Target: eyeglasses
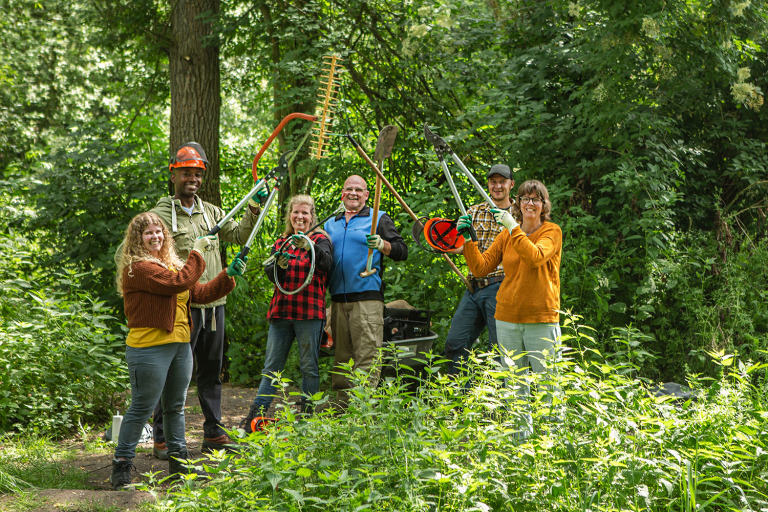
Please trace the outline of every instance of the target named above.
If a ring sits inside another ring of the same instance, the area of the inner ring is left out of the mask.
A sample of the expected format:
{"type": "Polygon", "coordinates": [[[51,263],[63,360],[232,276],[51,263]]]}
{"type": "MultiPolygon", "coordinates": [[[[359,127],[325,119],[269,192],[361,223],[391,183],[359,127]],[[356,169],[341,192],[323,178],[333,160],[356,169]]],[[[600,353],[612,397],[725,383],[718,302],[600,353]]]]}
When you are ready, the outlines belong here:
{"type": "Polygon", "coordinates": [[[363,189],[358,187],[347,187],[342,190],[345,192],[353,192],[359,194],[360,194],[367,191],[367,189],[363,189]]]}
{"type": "Polygon", "coordinates": [[[518,198],[519,202],[522,204],[526,204],[531,203],[535,205],[538,205],[542,203],[542,199],[537,197],[531,197],[523,196],[518,198]]]}

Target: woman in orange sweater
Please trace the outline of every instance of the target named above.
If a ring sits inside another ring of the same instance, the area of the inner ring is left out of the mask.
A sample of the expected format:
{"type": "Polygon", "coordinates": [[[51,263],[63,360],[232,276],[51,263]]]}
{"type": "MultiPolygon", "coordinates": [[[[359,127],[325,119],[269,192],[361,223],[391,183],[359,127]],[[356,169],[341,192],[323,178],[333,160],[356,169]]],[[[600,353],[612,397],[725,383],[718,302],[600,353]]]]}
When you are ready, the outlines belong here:
{"type": "Polygon", "coordinates": [[[235,286],[234,275],[243,275],[245,262],[237,258],[214,279],[204,284],[197,283],[206,268],[202,252],[210,249],[212,237],[197,238],[185,264],[177,255],[172,238],[159,216],[153,213],[141,213],[132,220],[127,229],[117,275],[117,290],[124,298],[124,307],[130,329],[126,341],[126,355],[131,385],[131,404],[123,419],[113,461],[110,482],[115,490],[131,484],[132,461],[143,427],[161,397],[165,421],[165,434],[169,451],[169,474],[188,473],[183,464],[188,457],[185,441],[184,404],[192,370],[190,302],[201,303],[213,302],[231,292],[235,286]]]}
{"type": "MultiPolygon", "coordinates": [[[[503,264],[505,277],[497,294],[497,305],[495,315],[498,344],[513,356],[526,351],[526,356],[514,360],[518,369],[526,369],[530,365],[533,372],[543,372],[545,352],[553,357],[560,334],[559,318],[560,300],[560,268],[562,248],[562,233],[560,227],[550,221],[551,205],[546,187],[538,180],[528,180],[520,186],[511,214],[503,210],[491,209],[497,223],[505,227],[485,253],[480,253],[475,242],[468,241],[464,246],[464,255],[472,273],[480,278],[495,269],[499,263],[503,264]]],[[[471,221],[468,216],[461,216],[456,228],[467,238],[471,221]]],[[[506,363],[502,357],[502,366],[506,369],[506,363]]]]}

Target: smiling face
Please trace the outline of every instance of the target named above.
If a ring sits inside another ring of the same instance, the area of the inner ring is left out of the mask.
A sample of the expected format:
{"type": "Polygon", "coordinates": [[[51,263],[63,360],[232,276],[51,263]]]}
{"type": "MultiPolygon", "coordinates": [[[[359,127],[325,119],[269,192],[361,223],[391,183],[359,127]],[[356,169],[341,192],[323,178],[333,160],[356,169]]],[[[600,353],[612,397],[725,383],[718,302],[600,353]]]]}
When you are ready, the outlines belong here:
{"type": "Polygon", "coordinates": [[[523,222],[532,225],[536,225],[541,222],[541,217],[544,204],[542,198],[538,196],[535,192],[532,192],[518,197],[518,202],[523,218],[523,222]]]}
{"type": "Polygon", "coordinates": [[[347,211],[351,211],[358,212],[364,207],[369,194],[366,183],[360,176],[355,175],[350,177],[344,182],[343,195],[343,202],[347,211]]]}
{"type": "Polygon", "coordinates": [[[511,189],[514,185],[514,180],[509,179],[497,174],[492,174],[488,180],[488,189],[491,197],[496,203],[503,202],[509,198],[511,189]]]}
{"type": "Polygon", "coordinates": [[[164,242],[163,228],[156,224],[150,224],[142,231],[142,242],[145,250],[155,257],[159,257],[159,254],[164,242]]]}
{"type": "Polygon", "coordinates": [[[193,200],[195,195],[202,184],[203,174],[203,169],[195,167],[182,167],[174,169],[171,176],[171,180],[175,186],[175,197],[179,199],[186,199],[193,200]]]}
{"type": "Polygon", "coordinates": [[[312,214],[310,205],[301,203],[293,204],[290,216],[290,221],[295,234],[301,231],[305,234],[311,226],[312,214]]]}

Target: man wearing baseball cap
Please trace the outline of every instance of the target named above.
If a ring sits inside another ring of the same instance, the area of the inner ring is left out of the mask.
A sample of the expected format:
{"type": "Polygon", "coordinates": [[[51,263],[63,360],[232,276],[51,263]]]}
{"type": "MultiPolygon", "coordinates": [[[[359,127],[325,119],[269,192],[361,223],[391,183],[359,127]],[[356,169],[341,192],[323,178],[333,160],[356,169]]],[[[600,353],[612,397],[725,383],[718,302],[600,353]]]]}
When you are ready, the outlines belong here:
{"type": "MultiPolygon", "coordinates": [[[[445,345],[445,357],[450,360],[448,374],[456,374],[460,371],[462,362],[468,354],[474,342],[487,326],[489,337],[487,351],[494,351],[497,345],[496,328],[494,317],[496,306],[496,295],[504,276],[503,266],[499,265],[495,270],[482,279],[475,278],[470,271],[468,277],[474,289],[474,294],[466,290],[454,315],[445,345]]],[[[482,254],[488,249],[503,227],[496,223],[488,205],[483,202],[469,208],[467,212],[472,218],[473,226],[477,235],[478,248],[482,254]]],[[[489,195],[499,209],[511,212],[510,192],[514,184],[509,166],[502,164],[494,164],[487,173],[489,195]]],[[[462,247],[451,252],[459,255],[464,251],[462,247]]]]}
{"type": "MultiPolygon", "coordinates": [[[[199,143],[189,142],[181,145],[169,162],[170,179],[175,188],[175,195],[161,198],[151,211],[159,216],[172,234],[178,255],[181,259],[186,260],[197,238],[206,234],[226,215],[221,209],[199,198],[197,194],[209,165],[205,152],[199,143]]],[[[191,304],[192,329],[190,346],[196,361],[196,381],[198,398],[204,417],[202,450],[225,449],[232,443],[221,423],[221,399],[222,383],[220,379],[224,358],[225,310],[226,297],[208,304],[191,304]]],[[[263,187],[250,201],[239,223],[232,219],[221,228],[211,250],[205,253],[206,268],[199,282],[204,283],[214,278],[224,266],[220,254],[219,239],[241,245],[245,244],[260,212],[259,206],[254,198],[262,202],[269,194],[263,187]]],[[[159,402],[154,410],[154,455],[163,460],[169,457],[163,434],[162,409],[159,402]]]]}

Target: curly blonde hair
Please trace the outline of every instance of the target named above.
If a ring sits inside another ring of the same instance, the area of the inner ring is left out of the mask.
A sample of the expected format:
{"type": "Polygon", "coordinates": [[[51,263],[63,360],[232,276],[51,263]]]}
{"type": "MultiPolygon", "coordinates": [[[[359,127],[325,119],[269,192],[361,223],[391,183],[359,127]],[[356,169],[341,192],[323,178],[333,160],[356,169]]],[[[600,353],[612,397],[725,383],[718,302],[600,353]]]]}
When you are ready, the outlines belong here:
{"type": "Polygon", "coordinates": [[[134,217],[127,227],[117,269],[116,284],[119,295],[123,295],[122,283],[124,270],[128,266],[128,276],[133,277],[131,264],[141,261],[153,261],[167,268],[178,270],[184,266],[184,262],[178,256],[173,238],[164,223],[157,214],[150,212],[145,212],[134,217]],[[164,241],[159,253],[159,257],[152,256],[145,248],[142,239],[143,231],[152,224],[162,227],[164,241]]]}
{"type": "Polygon", "coordinates": [[[522,224],[522,213],[519,207],[519,198],[524,195],[528,196],[533,193],[542,200],[542,212],[540,217],[542,222],[548,221],[552,218],[550,217],[551,209],[551,203],[547,189],[543,183],[537,180],[528,180],[520,185],[514,202],[512,206],[512,214],[517,221],[522,224]]]}
{"type": "MultiPolygon", "coordinates": [[[[299,194],[291,197],[286,205],[285,222],[285,227],[281,237],[289,236],[294,234],[294,230],[290,220],[290,218],[294,205],[303,204],[310,206],[310,213],[311,217],[310,222],[310,226],[316,225],[318,221],[314,201],[312,197],[308,195],[299,194]]],[[[312,231],[315,232],[319,232],[325,234],[327,237],[327,234],[320,226],[312,231]]],[[[310,233],[304,233],[308,235],[310,233]]]]}

